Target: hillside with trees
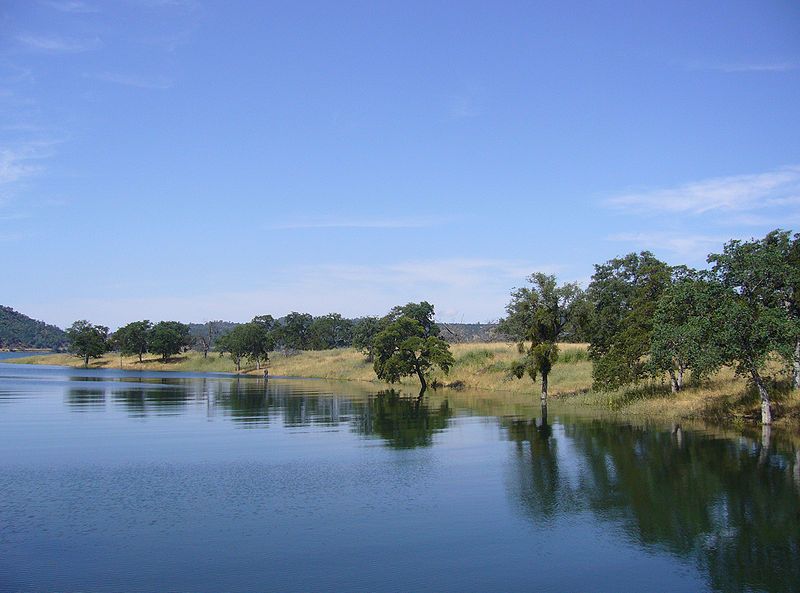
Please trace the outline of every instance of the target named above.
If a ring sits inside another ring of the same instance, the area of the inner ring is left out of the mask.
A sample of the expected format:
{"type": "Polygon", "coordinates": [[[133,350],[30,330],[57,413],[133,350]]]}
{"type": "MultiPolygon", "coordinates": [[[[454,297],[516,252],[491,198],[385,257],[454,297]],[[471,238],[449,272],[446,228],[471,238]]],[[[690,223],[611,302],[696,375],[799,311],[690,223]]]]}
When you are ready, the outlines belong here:
{"type": "Polygon", "coordinates": [[[48,349],[59,350],[64,348],[68,342],[65,332],[58,327],[33,319],[6,306],[0,306],[0,349],[12,349],[16,350],[35,349],[48,349]]]}

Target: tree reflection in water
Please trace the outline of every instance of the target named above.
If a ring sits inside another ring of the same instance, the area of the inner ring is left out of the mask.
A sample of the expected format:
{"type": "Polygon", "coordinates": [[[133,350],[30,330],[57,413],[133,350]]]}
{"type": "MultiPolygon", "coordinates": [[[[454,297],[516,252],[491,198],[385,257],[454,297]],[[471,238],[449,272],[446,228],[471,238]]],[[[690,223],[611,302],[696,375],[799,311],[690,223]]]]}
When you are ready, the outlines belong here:
{"type": "Polygon", "coordinates": [[[597,420],[560,425],[553,432],[545,417],[536,421],[506,421],[507,434],[514,443],[514,468],[508,490],[525,514],[538,524],[588,510],[602,520],[619,526],[638,544],[659,547],[681,557],[693,559],[708,576],[710,587],[724,591],[763,590],[781,592],[797,591],[800,576],[800,451],[776,452],[767,433],[761,443],[743,438],[733,440],[680,429],[661,431],[615,424],[597,420]],[[559,466],[559,449],[570,450],[570,464],[577,472],[559,466]]]}

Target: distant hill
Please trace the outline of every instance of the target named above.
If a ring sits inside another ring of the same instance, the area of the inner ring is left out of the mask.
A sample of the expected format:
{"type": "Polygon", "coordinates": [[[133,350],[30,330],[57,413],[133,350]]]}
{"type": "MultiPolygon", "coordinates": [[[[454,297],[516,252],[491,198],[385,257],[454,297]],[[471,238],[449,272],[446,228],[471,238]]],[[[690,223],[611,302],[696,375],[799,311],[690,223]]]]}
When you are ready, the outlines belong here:
{"type": "Polygon", "coordinates": [[[59,328],[33,319],[6,306],[0,306],[0,348],[7,349],[51,349],[56,350],[66,348],[67,340],[65,332],[59,328]]]}

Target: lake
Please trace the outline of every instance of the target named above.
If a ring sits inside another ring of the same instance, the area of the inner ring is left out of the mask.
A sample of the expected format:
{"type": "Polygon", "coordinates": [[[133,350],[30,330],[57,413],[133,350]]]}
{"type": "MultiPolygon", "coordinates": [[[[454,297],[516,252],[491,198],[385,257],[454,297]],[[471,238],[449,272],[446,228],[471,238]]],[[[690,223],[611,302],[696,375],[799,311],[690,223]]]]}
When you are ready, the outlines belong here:
{"type": "Polygon", "coordinates": [[[552,407],[546,420],[535,405],[497,403],[497,395],[438,392],[419,399],[369,385],[205,375],[143,373],[0,364],[0,590],[17,592],[74,591],[487,592],[800,591],[800,458],[795,441],[686,427],[621,422],[589,411],[552,407]]]}

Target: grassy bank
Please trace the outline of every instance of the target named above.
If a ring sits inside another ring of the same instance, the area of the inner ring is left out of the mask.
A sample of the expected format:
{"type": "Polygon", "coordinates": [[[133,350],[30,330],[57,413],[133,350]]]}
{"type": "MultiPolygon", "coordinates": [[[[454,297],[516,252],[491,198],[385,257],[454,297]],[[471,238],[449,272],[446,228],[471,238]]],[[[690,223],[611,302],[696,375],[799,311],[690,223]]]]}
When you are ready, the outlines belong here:
{"type": "MultiPolygon", "coordinates": [[[[691,383],[680,394],[671,394],[667,384],[627,389],[609,393],[591,392],[591,364],[588,360],[585,344],[563,344],[561,348],[561,359],[550,376],[550,392],[552,397],[573,405],[592,405],[628,415],[645,416],[683,420],[692,418],[721,423],[748,423],[757,421],[760,416],[758,394],[729,369],[724,369],[703,383],[691,383]]],[[[520,403],[519,398],[537,400],[540,387],[526,378],[519,380],[509,374],[510,363],[518,356],[514,344],[492,343],[456,344],[451,348],[456,362],[448,377],[437,371],[432,378],[445,386],[465,388],[471,392],[491,394],[493,400],[505,398],[512,407],[520,403]]],[[[280,376],[303,377],[365,382],[384,387],[384,383],[376,380],[372,367],[359,352],[352,349],[306,351],[289,355],[274,352],[270,364],[270,374],[280,376]]],[[[134,357],[122,357],[113,353],[90,362],[90,368],[118,368],[134,370],[213,372],[235,372],[235,367],[230,358],[211,353],[206,359],[200,353],[190,352],[165,362],[155,357],[148,357],[141,363],[134,357]]],[[[800,392],[787,389],[787,382],[773,385],[777,423],[800,426],[800,392]]],[[[9,362],[82,367],[82,360],[72,356],[60,354],[16,359],[9,362]]],[[[412,390],[418,386],[416,378],[405,378],[401,385],[412,390]]],[[[254,369],[246,369],[246,373],[261,374],[254,369]]]]}

